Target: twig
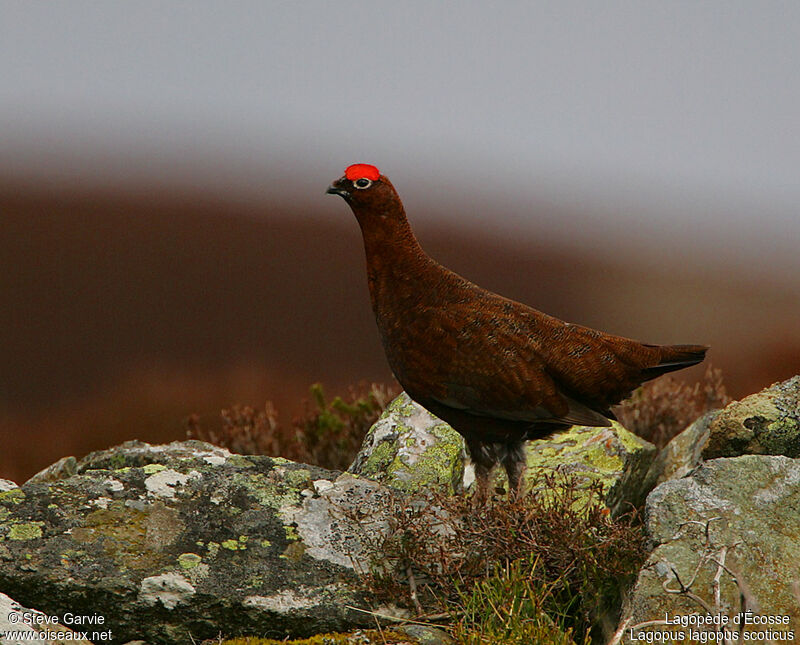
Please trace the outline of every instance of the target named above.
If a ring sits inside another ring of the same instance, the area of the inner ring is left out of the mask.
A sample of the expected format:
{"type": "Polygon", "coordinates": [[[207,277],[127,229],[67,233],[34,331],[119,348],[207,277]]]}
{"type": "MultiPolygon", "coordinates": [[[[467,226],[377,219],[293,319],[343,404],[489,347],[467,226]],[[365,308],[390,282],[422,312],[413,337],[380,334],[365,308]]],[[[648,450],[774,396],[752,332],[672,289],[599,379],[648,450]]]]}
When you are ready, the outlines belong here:
{"type": "Polygon", "coordinates": [[[631,621],[631,617],[627,617],[621,624],[610,640],[608,641],[607,645],[618,645],[620,642],[627,628],[631,621]]]}
{"type": "Polygon", "coordinates": [[[423,609],[419,601],[417,593],[417,587],[415,577],[411,565],[409,564],[406,569],[409,583],[411,598],[413,602],[418,615],[423,614],[423,609]]]}
{"type": "MultiPolygon", "coordinates": [[[[402,618],[380,613],[349,605],[345,605],[345,608],[367,614],[399,624],[404,624],[408,623],[426,626],[434,626],[436,624],[408,618],[402,618]]],[[[424,616],[432,620],[447,618],[449,618],[449,614],[432,614],[434,615],[424,616]]]]}

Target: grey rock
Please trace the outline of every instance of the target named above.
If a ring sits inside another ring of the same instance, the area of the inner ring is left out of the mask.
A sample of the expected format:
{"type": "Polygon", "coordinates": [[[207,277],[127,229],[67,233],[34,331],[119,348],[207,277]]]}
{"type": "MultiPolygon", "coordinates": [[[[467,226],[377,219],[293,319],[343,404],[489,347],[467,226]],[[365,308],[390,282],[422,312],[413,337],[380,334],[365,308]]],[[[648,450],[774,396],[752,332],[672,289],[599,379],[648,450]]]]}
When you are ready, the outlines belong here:
{"type": "Polygon", "coordinates": [[[32,476],[27,483],[41,483],[59,480],[71,476],[77,472],[77,466],[78,462],[74,456],[68,456],[60,459],[56,462],[32,476]]]}
{"type": "MultiPolygon", "coordinates": [[[[800,555],[800,461],[781,456],[744,456],[711,460],[700,465],[687,477],[662,483],[648,496],[646,508],[647,530],[655,548],[646,565],[641,571],[626,608],[627,642],[631,642],[631,627],[649,621],[663,621],[644,630],[681,629],[663,624],[664,618],[716,613],[727,616],[731,626],[738,613],[749,610],[762,615],[788,616],[789,624],[770,628],[785,631],[800,628],[800,604],[797,597],[800,555]]],[[[745,629],[759,631],[765,627],[751,625],[745,629]]]]}
{"type": "MultiPolygon", "coordinates": [[[[58,622],[59,617],[46,614],[40,611],[23,606],[5,594],[0,592],[0,641],[4,645],[28,645],[32,642],[48,645],[62,645],[68,637],[70,642],[79,645],[93,645],[90,641],[80,637],[78,631],[85,631],[86,627],[79,630],[72,630],[58,622]],[[48,638],[47,632],[54,634],[55,638],[48,638]],[[18,637],[11,637],[10,633],[17,633],[18,637]],[[22,632],[25,636],[18,634],[22,632]]],[[[105,631],[97,626],[97,632],[105,631]]]]}
{"type": "Polygon", "coordinates": [[[731,402],[709,425],[709,434],[702,451],[702,459],[753,454],[784,455],[790,457],[800,457],[800,376],[796,376],[738,401],[731,402]]]}
{"type": "Polygon", "coordinates": [[[463,490],[466,453],[463,438],[443,421],[412,400],[403,392],[391,402],[379,419],[370,429],[357,456],[348,471],[406,492],[413,492],[421,490],[439,490],[450,494],[459,493],[463,490]]]}
{"type": "Polygon", "coordinates": [[[0,493],[0,588],[18,600],[54,615],[96,612],[106,617],[118,643],[141,638],[151,644],[199,641],[222,632],[228,635],[266,634],[279,638],[342,630],[375,623],[370,616],[347,608],[366,605],[356,581],[356,569],[367,567],[357,531],[347,516],[348,509],[372,512],[374,527],[379,527],[382,487],[366,480],[276,458],[237,455],[202,442],[192,441],[156,446],[135,442],[92,454],[76,463],[74,475],[63,470],[60,478],[37,477],[20,487],[0,493]]]}
{"type": "Polygon", "coordinates": [[[428,625],[408,624],[396,629],[399,632],[404,633],[420,645],[451,645],[456,642],[443,630],[428,625]]]}
{"type": "Polygon", "coordinates": [[[526,446],[527,460],[527,480],[534,480],[541,475],[556,472],[568,474],[576,478],[579,483],[600,485],[606,503],[614,514],[642,503],[648,491],[643,488],[644,479],[656,453],[655,446],[628,431],[616,421],[609,428],[575,426],[544,439],[528,442],[526,446]]]}
{"type": "Polygon", "coordinates": [[[737,401],[733,401],[723,409],[708,412],[671,440],[659,453],[654,461],[646,478],[645,488],[649,489],[668,480],[683,477],[704,460],[720,457],[731,457],[747,454],[767,454],[800,457],[800,375],[737,401]]]}
{"type": "Polygon", "coordinates": [[[3,492],[18,488],[18,486],[14,481],[4,479],[0,479],[0,492],[3,492]]]}
{"type": "Polygon", "coordinates": [[[646,477],[644,487],[648,492],[665,481],[684,477],[701,462],[703,449],[709,437],[709,426],[720,413],[720,410],[712,410],[696,420],[661,449],[651,465],[646,477]]]}
{"type": "MultiPolygon", "coordinates": [[[[474,478],[462,437],[448,425],[411,400],[406,393],[400,393],[370,430],[360,452],[348,471],[406,492],[433,489],[456,494],[467,488],[474,478]]],[[[616,422],[609,428],[575,426],[541,440],[526,443],[527,477],[529,484],[540,483],[541,475],[556,472],[568,473],[587,485],[599,482],[609,506],[614,512],[642,503],[648,491],[643,488],[644,479],[656,452],[655,447],[629,432],[616,422]]],[[[501,467],[495,470],[496,484],[503,487],[506,479],[501,467]]]]}

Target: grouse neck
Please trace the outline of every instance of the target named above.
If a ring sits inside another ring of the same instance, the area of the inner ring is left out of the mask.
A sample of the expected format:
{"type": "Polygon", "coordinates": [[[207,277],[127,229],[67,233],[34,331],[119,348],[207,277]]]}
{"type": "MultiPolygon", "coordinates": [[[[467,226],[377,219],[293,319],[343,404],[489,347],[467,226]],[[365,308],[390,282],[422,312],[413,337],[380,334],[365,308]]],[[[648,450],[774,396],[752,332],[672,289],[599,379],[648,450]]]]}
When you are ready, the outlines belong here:
{"type": "Polygon", "coordinates": [[[368,269],[381,271],[384,267],[407,272],[422,268],[431,261],[419,244],[401,207],[399,211],[385,212],[355,213],[361,229],[364,243],[368,269]]]}

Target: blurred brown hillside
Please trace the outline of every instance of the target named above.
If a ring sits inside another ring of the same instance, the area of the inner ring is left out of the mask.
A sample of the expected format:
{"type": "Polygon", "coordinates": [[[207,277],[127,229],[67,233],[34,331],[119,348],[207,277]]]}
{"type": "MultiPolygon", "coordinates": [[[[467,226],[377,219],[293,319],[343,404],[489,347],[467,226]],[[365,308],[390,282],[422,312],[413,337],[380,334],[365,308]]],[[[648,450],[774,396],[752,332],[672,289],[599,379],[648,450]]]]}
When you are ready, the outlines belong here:
{"type": "MultiPolygon", "coordinates": [[[[131,438],[160,442],[185,436],[180,420],[194,411],[213,424],[221,408],[237,402],[259,405],[271,398],[284,417],[297,413],[310,383],[321,380],[332,394],[359,380],[388,381],[391,377],[383,357],[369,306],[359,230],[343,204],[339,220],[286,207],[162,189],[122,192],[110,189],[69,189],[11,180],[0,183],[0,332],[3,341],[0,362],[0,476],[21,480],[65,454],[80,454],[131,438]]],[[[499,240],[481,232],[430,226],[422,213],[409,213],[423,245],[435,258],[478,283],[566,319],[652,342],[710,343],[712,364],[723,369],[728,389],[735,398],[800,371],[800,302],[796,275],[784,284],[756,284],[748,278],[747,266],[729,266],[722,273],[709,270],[700,259],[694,267],[665,266],[644,270],[631,258],[603,255],[601,243],[595,256],[565,248],[548,248],[546,239],[499,240]]]]}

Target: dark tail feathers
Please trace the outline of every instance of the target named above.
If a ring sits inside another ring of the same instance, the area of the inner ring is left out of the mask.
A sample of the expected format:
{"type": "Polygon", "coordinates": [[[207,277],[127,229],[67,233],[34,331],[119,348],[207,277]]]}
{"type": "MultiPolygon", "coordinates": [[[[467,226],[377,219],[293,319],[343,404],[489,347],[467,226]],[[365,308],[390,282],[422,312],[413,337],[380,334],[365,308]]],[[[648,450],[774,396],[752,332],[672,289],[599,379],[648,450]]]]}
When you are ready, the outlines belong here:
{"type": "Polygon", "coordinates": [[[709,348],[707,346],[693,345],[673,345],[671,346],[660,346],[661,354],[661,360],[657,365],[643,369],[647,381],[663,374],[678,370],[695,365],[703,361],[706,353],[709,348]]]}

